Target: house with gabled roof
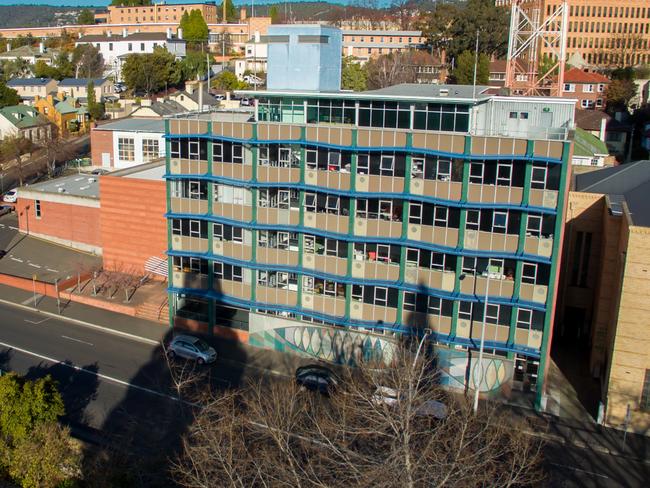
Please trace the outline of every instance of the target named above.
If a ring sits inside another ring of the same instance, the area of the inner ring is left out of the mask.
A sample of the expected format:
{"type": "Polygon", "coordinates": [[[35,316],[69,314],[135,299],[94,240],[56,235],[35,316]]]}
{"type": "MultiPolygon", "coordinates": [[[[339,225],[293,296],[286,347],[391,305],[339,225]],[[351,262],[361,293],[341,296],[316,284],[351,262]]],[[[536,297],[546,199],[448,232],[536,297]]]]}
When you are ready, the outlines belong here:
{"type": "Polygon", "coordinates": [[[603,75],[598,73],[576,68],[573,68],[566,71],[564,75],[564,82],[561,92],[561,96],[567,98],[574,98],[578,100],[576,107],[584,109],[602,109],[605,104],[605,94],[607,87],[610,83],[610,79],[603,75]]]}
{"type": "Polygon", "coordinates": [[[0,139],[15,136],[21,136],[35,143],[50,138],[52,134],[51,122],[34,108],[26,105],[15,105],[5,107],[0,110],[0,139]]]}
{"type": "Polygon", "coordinates": [[[59,94],[58,96],[52,95],[42,98],[37,96],[34,102],[34,106],[36,110],[52,122],[56,128],[59,135],[65,137],[73,133],[83,133],[88,129],[89,123],[89,116],[87,108],[83,106],[75,99],[59,94]]]}
{"type": "Polygon", "coordinates": [[[87,85],[92,81],[94,85],[95,95],[96,102],[102,102],[116,98],[113,81],[108,78],[97,78],[93,79],[85,78],[65,78],[59,82],[58,89],[59,93],[63,92],[66,96],[75,98],[82,103],[86,103],[88,95],[87,85]]]}
{"type": "Polygon", "coordinates": [[[13,78],[6,83],[8,87],[16,90],[22,101],[27,104],[32,105],[36,96],[45,97],[49,94],[57,92],[58,81],[50,78],[13,78]]]}

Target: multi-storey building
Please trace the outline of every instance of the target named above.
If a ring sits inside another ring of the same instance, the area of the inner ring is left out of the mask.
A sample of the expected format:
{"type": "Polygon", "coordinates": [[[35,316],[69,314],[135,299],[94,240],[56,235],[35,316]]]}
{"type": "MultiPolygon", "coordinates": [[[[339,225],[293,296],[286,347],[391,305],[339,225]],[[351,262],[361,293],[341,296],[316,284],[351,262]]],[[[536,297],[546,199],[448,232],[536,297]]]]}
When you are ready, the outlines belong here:
{"type": "Polygon", "coordinates": [[[181,3],[168,4],[163,1],[161,2],[155,2],[151,5],[137,6],[109,6],[105,23],[112,24],[139,23],[148,23],[179,22],[184,13],[189,13],[194,10],[199,10],[207,23],[217,23],[217,7],[215,2],[203,2],[181,3]]]}
{"type": "MultiPolygon", "coordinates": [[[[567,33],[567,50],[568,58],[578,53],[589,64],[606,67],[611,66],[632,66],[650,63],[650,5],[647,0],[618,0],[614,2],[607,0],[570,0],[567,33]]],[[[519,0],[524,8],[538,9],[541,23],[558,9],[564,0],[519,0]]],[[[551,47],[542,43],[541,53],[551,55],[551,47]]],[[[512,5],[512,0],[497,0],[496,5],[507,6],[512,5]]]]}
{"type": "Polygon", "coordinates": [[[421,31],[377,30],[342,30],[343,42],[343,55],[348,56],[352,56],[364,62],[384,54],[388,54],[405,51],[416,48],[421,48],[427,42],[421,31]]]}
{"type": "Polygon", "coordinates": [[[251,344],[347,363],[371,356],[388,359],[393,344],[402,334],[427,333],[434,342],[446,383],[463,387],[484,325],[487,356],[482,391],[532,389],[541,398],[551,335],[568,167],[575,100],[547,98],[511,98],[492,95],[487,87],[400,85],[376,91],[360,93],[275,90],[242,93],[257,100],[255,119],[234,121],[215,112],[175,116],[167,121],[167,155],[170,308],[174,323],[216,333],[228,332],[251,344]]]}

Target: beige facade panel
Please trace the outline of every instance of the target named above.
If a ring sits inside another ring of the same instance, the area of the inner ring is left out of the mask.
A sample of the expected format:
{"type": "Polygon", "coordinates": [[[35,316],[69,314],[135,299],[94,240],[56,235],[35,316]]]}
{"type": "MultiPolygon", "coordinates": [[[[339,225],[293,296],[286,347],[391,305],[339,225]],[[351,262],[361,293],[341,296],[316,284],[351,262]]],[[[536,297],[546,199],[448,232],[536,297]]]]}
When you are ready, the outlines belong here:
{"type": "Polygon", "coordinates": [[[257,219],[258,222],[264,224],[287,225],[291,225],[295,226],[299,225],[299,213],[298,209],[293,209],[289,210],[285,209],[267,208],[258,208],[257,219]]]}
{"type": "Polygon", "coordinates": [[[257,170],[257,177],[258,181],[266,183],[296,183],[300,182],[300,169],[294,168],[287,168],[264,166],[259,166],[257,170]]]}
{"type": "Polygon", "coordinates": [[[345,316],[345,299],[313,294],[303,293],[302,302],[303,307],[318,312],[325,313],[332,316],[341,317],[345,316]]]}
{"type": "Polygon", "coordinates": [[[333,256],[325,256],[305,253],[303,257],[303,266],[312,269],[324,270],[328,273],[344,276],[347,274],[347,259],[333,256]]]}
{"type": "MultiPolygon", "coordinates": [[[[470,276],[465,276],[467,277],[460,282],[460,292],[469,295],[474,294],[474,290],[477,295],[481,296],[485,294],[488,278],[481,276],[476,277],[470,276]]],[[[489,279],[489,291],[488,295],[497,297],[510,298],[513,296],[514,288],[514,280],[509,280],[489,279]]]]}
{"type": "Polygon", "coordinates": [[[208,251],[208,239],[178,235],[173,235],[171,240],[172,250],[197,252],[204,253],[208,251]]]}
{"type": "Polygon", "coordinates": [[[411,180],[410,185],[410,191],[414,194],[430,196],[437,198],[454,201],[458,201],[461,199],[462,191],[462,183],[449,181],[420,179],[422,178],[416,178],[411,180]]]}
{"type": "Polygon", "coordinates": [[[177,213],[200,214],[206,214],[208,211],[208,204],[207,200],[183,198],[179,198],[171,197],[171,208],[172,212],[177,213]]]}
{"type": "Polygon", "coordinates": [[[352,129],[339,127],[315,126],[307,126],[305,135],[307,141],[319,142],[322,143],[349,147],[352,146],[352,129]]]}
{"type": "MultiPolygon", "coordinates": [[[[485,325],[485,340],[507,343],[509,332],[509,326],[490,324],[489,323],[485,325]]],[[[474,320],[471,329],[471,338],[480,340],[481,336],[483,322],[474,320]]]]}
{"type": "Polygon", "coordinates": [[[274,265],[285,265],[298,266],[299,254],[297,251],[291,251],[268,248],[258,247],[257,251],[256,260],[259,262],[274,265]]]}
{"type": "Polygon", "coordinates": [[[452,271],[442,271],[416,267],[407,267],[405,270],[405,276],[404,278],[406,283],[421,285],[431,288],[441,289],[450,292],[454,290],[456,274],[452,271]]]}
{"type": "MultiPolygon", "coordinates": [[[[366,236],[376,236],[397,238],[401,237],[402,231],[402,223],[400,222],[366,219],[367,231],[366,236]]],[[[354,223],[361,221],[366,220],[357,218],[354,223]]]]}
{"type": "Polygon", "coordinates": [[[473,137],[471,140],[471,154],[476,155],[497,155],[502,154],[506,155],[525,156],[526,153],[527,141],[522,139],[490,137],[473,137]]]}
{"type": "Polygon", "coordinates": [[[547,141],[536,140],[534,143],[533,155],[536,157],[562,159],[563,147],[564,143],[557,141],[547,141]]]}
{"type": "Polygon", "coordinates": [[[530,189],[529,204],[534,206],[550,208],[556,208],[558,200],[558,192],[553,190],[530,189]]]}
{"type": "MultiPolygon", "coordinates": [[[[404,190],[404,178],[400,177],[379,176],[375,175],[368,175],[368,191],[378,193],[402,193],[404,190]]],[[[357,178],[366,177],[365,175],[357,175],[357,178]]]]}
{"type": "Polygon", "coordinates": [[[251,139],[253,136],[253,123],[237,122],[228,122],[222,121],[218,122],[212,122],[212,135],[221,136],[238,139],[251,139]]]}
{"type": "Polygon", "coordinates": [[[208,170],[208,163],[205,161],[194,160],[186,159],[174,158],[170,160],[170,174],[182,174],[186,175],[190,174],[195,175],[193,174],[202,175],[207,174],[208,170]]]}
{"type": "Polygon", "coordinates": [[[532,236],[526,236],[525,241],[524,248],[524,252],[527,254],[537,255],[546,257],[550,257],[552,253],[553,245],[553,238],[540,238],[532,236]]]}
{"type": "Polygon", "coordinates": [[[212,164],[212,174],[215,176],[247,181],[252,178],[252,166],[247,164],[226,163],[218,162],[212,164]]]}
{"type": "Polygon", "coordinates": [[[345,216],[339,216],[334,214],[322,213],[305,212],[304,217],[305,221],[304,226],[311,227],[338,233],[347,233],[348,229],[349,217],[345,216]]]}
{"type": "Polygon", "coordinates": [[[208,286],[208,276],[189,272],[177,271],[173,271],[172,278],[172,284],[174,287],[181,288],[206,289],[208,286]]]}
{"type": "MultiPolygon", "coordinates": [[[[515,253],[517,250],[519,238],[518,235],[506,234],[500,234],[483,231],[478,231],[478,245],[476,249],[491,251],[495,251],[515,253]]],[[[469,236],[469,234],[466,234],[466,243],[469,236]]]]}
{"type": "Polygon", "coordinates": [[[548,295],[548,287],[543,285],[535,285],[527,283],[522,283],[520,286],[520,290],[519,295],[521,299],[538,303],[542,304],[546,303],[548,295]]]}
{"type": "Polygon", "coordinates": [[[387,307],[364,303],[362,305],[362,313],[361,320],[368,321],[382,321],[386,323],[393,323],[397,321],[397,309],[391,307],[387,307]]]}
{"type": "Polygon", "coordinates": [[[470,183],[468,186],[468,202],[487,203],[514,204],[521,204],[523,196],[523,188],[511,186],[504,186],[477,184],[470,183]]]}
{"type": "Polygon", "coordinates": [[[235,204],[214,202],[212,211],[214,215],[218,215],[227,218],[244,222],[250,222],[252,218],[252,208],[251,206],[235,204]]]}
{"type": "Polygon", "coordinates": [[[265,123],[258,123],[257,130],[257,138],[260,140],[267,140],[271,141],[278,140],[300,140],[301,136],[301,131],[300,127],[295,125],[275,123],[271,124],[265,123]]]}
{"type": "Polygon", "coordinates": [[[221,280],[215,279],[213,287],[215,291],[240,298],[244,299],[249,300],[251,296],[251,286],[247,283],[235,282],[228,280],[221,280]]]}
{"type": "Polygon", "coordinates": [[[350,190],[350,185],[351,175],[348,173],[343,173],[335,171],[331,171],[308,169],[305,172],[305,183],[309,185],[335,189],[340,190],[350,190]]]}
{"type": "Polygon", "coordinates": [[[181,119],[170,119],[170,133],[175,134],[185,135],[194,134],[200,134],[202,135],[208,133],[208,124],[206,121],[198,120],[194,120],[187,118],[181,119]]]}
{"type": "Polygon", "coordinates": [[[393,147],[405,147],[407,139],[407,132],[390,129],[387,130],[359,129],[357,133],[357,147],[384,147],[388,148],[393,147]]]}
{"type": "Polygon", "coordinates": [[[249,246],[229,241],[223,241],[214,239],[213,242],[213,253],[215,254],[246,261],[251,259],[252,255],[252,248],[249,246]]]}
{"type": "Polygon", "coordinates": [[[426,328],[430,329],[439,334],[449,335],[451,331],[452,319],[451,317],[444,316],[440,316],[412,311],[404,310],[402,313],[402,323],[410,327],[426,328]]]}
{"type": "Polygon", "coordinates": [[[395,281],[399,279],[399,264],[387,264],[379,262],[361,261],[354,261],[352,271],[353,276],[366,279],[387,280],[395,281]]]}
{"type": "Polygon", "coordinates": [[[280,289],[262,286],[256,286],[256,300],[267,304],[284,305],[294,307],[298,305],[297,300],[297,292],[289,289],[280,289]]]}
{"type": "Polygon", "coordinates": [[[465,136],[448,134],[433,133],[418,131],[413,131],[412,147],[426,149],[437,151],[448,152],[461,154],[464,152],[465,136]]]}

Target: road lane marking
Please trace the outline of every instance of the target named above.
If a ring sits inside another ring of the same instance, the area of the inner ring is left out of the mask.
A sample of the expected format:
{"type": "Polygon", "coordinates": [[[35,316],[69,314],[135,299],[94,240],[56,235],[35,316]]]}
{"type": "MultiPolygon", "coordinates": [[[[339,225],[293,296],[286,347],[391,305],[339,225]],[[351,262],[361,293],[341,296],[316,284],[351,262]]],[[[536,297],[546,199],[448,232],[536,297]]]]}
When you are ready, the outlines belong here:
{"type": "Polygon", "coordinates": [[[28,265],[36,268],[40,268],[39,269],[43,267],[41,266],[36,264],[30,263],[28,263],[28,265]]]}
{"type": "Polygon", "coordinates": [[[81,340],[63,335],[61,337],[68,340],[73,341],[91,346],[95,346],[93,345],[95,344],[81,340]]]}
{"type": "Polygon", "coordinates": [[[549,464],[568,469],[578,472],[603,478],[608,479],[609,479],[609,477],[605,475],[586,470],[572,466],[564,465],[556,463],[549,463],[549,464]]]}
{"type": "Polygon", "coordinates": [[[7,348],[59,365],[65,366],[75,370],[96,376],[107,381],[138,390],[144,392],[185,404],[195,406],[200,406],[186,401],[185,401],[177,397],[131,383],[126,381],[83,368],[67,362],[62,361],[24,349],[6,343],[0,342],[0,346],[7,348]]]}
{"type": "Polygon", "coordinates": [[[33,295],[29,297],[29,298],[22,302],[20,302],[24,305],[27,305],[31,303],[32,302],[36,302],[42,298],[43,296],[39,294],[35,295],[33,295]]]}
{"type": "Polygon", "coordinates": [[[46,270],[52,272],[57,273],[60,271],[52,269],[48,268],[45,268],[46,270]]]}
{"type": "Polygon", "coordinates": [[[12,226],[8,226],[10,229],[15,230],[20,230],[16,227],[12,226]]]}
{"type": "Polygon", "coordinates": [[[21,259],[16,258],[12,256],[11,259],[14,261],[18,262],[23,263],[23,260],[21,259]]]}
{"type": "Polygon", "coordinates": [[[50,317],[48,317],[38,321],[34,321],[26,319],[24,319],[24,321],[35,325],[38,325],[48,320],[50,320],[50,317]]]}

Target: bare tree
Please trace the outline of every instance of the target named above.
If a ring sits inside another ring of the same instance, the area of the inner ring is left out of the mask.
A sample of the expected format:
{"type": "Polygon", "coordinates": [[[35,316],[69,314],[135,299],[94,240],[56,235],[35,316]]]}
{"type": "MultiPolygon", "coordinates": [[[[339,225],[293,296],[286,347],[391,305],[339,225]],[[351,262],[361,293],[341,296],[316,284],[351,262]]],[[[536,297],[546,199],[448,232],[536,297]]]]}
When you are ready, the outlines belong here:
{"type": "Polygon", "coordinates": [[[66,141],[52,132],[48,137],[44,138],[40,143],[46,161],[45,162],[47,169],[48,176],[52,176],[56,168],[56,163],[66,161],[75,156],[76,152],[72,146],[66,141]]]}
{"type": "MultiPolygon", "coordinates": [[[[0,147],[0,159],[4,162],[10,163],[13,162],[16,168],[19,184],[21,187],[23,185],[24,179],[25,162],[23,160],[23,155],[32,152],[34,146],[31,141],[21,136],[10,136],[2,140],[0,147]]],[[[8,165],[3,165],[4,169],[8,169],[8,165]]]]}
{"type": "Polygon", "coordinates": [[[369,486],[378,487],[425,487],[533,486],[541,482],[541,442],[526,435],[523,423],[515,422],[492,405],[484,405],[476,416],[465,398],[452,395],[438,386],[431,361],[399,351],[390,367],[371,365],[343,374],[340,388],[328,399],[301,390],[293,383],[252,384],[246,389],[213,399],[201,410],[184,441],[184,452],[174,465],[175,479],[183,487],[231,486],[236,487],[258,486],[325,487],[369,486]]]}

